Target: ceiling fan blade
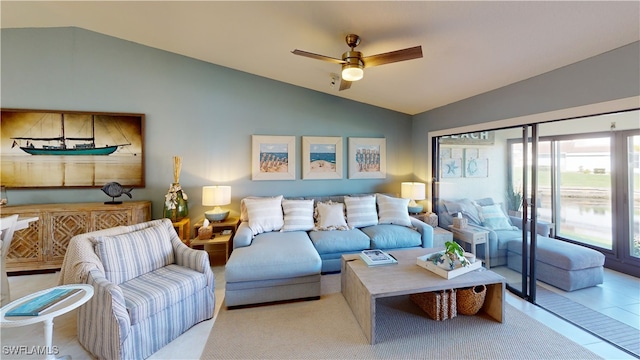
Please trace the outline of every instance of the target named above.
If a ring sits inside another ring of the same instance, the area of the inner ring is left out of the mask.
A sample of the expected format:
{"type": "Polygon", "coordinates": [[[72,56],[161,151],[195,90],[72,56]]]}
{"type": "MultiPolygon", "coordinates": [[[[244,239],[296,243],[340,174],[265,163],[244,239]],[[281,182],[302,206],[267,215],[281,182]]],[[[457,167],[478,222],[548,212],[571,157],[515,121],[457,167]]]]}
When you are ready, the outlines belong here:
{"type": "Polygon", "coordinates": [[[370,67],[391,63],[408,60],[419,58],[423,57],[421,46],[412,47],[404,49],[375,55],[369,56],[362,58],[365,68],[370,67]]]}
{"type": "Polygon", "coordinates": [[[345,62],[343,60],[326,56],[296,49],[292,51],[293,54],[307,57],[315,59],[320,60],[326,61],[339,64],[344,64],[345,62]]]}
{"type": "Polygon", "coordinates": [[[339,91],[346,90],[350,88],[352,83],[351,81],[346,81],[348,80],[341,79],[339,90],[339,91]]]}

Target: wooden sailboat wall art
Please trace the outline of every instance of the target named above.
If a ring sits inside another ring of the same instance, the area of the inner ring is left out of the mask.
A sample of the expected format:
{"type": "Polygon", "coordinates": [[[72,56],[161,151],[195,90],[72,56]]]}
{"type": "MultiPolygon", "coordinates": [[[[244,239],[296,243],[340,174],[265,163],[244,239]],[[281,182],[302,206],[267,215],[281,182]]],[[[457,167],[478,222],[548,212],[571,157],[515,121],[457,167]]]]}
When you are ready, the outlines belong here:
{"type": "Polygon", "coordinates": [[[144,114],[106,113],[92,113],[68,111],[1,109],[0,138],[2,185],[10,188],[101,187],[106,183],[114,181],[128,187],[144,187],[144,114]]]}

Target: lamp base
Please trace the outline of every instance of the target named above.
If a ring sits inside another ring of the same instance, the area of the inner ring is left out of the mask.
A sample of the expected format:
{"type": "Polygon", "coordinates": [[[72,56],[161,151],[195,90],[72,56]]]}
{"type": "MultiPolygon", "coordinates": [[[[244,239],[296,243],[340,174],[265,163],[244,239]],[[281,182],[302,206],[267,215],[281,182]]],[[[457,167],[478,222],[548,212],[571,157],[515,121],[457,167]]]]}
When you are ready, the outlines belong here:
{"type": "MultiPolygon", "coordinates": [[[[216,211],[216,209],[212,210],[210,210],[205,212],[205,218],[206,218],[210,221],[218,222],[223,221],[226,219],[229,213],[229,210],[223,211],[216,211]]],[[[218,210],[220,210],[219,207],[218,210]]]]}
{"type": "Polygon", "coordinates": [[[417,214],[422,212],[424,208],[423,205],[420,205],[418,204],[414,206],[408,206],[408,212],[412,214],[417,214]]]}

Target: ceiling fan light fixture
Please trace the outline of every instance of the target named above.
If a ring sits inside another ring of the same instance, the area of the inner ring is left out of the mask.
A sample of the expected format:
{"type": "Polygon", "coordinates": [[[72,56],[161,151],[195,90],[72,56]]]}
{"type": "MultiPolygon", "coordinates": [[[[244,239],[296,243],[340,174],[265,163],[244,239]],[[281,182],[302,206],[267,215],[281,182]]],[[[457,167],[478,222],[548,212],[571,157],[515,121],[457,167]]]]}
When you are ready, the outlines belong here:
{"type": "Polygon", "coordinates": [[[363,68],[361,65],[345,64],[342,67],[342,79],[346,80],[347,81],[352,81],[350,82],[361,80],[363,77],[363,68]]]}

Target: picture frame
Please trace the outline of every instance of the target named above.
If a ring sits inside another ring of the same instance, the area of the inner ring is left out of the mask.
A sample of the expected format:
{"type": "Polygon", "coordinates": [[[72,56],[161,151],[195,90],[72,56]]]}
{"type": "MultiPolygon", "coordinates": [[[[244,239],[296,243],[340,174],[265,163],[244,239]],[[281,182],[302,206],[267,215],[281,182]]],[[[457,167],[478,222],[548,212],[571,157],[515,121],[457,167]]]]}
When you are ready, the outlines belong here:
{"type": "Polygon", "coordinates": [[[485,154],[476,148],[464,148],[464,176],[467,178],[477,178],[488,177],[488,159],[485,154]]]}
{"type": "Polygon", "coordinates": [[[488,158],[475,158],[471,157],[465,159],[465,177],[470,178],[479,178],[488,177],[488,158]]]}
{"type": "Polygon", "coordinates": [[[349,139],[349,179],[382,179],[386,178],[386,138],[357,138],[353,137],[349,139]]]}
{"type": "Polygon", "coordinates": [[[450,159],[440,158],[440,172],[441,178],[458,178],[462,177],[462,158],[448,158],[450,159]]]}
{"type": "Polygon", "coordinates": [[[273,180],[296,180],[296,157],[295,136],[278,136],[252,135],[252,180],[256,181],[273,180]]]}
{"type": "Polygon", "coordinates": [[[342,151],[343,141],[342,137],[328,137],[302,136],[302,153],[303,163],[302,179],[306,180],[319,179],[343,179],[343,153],[342,151]]]}
{"type": "Polygon", "coordinates": [[[124,187],[145,187],[144,114],[18,109],[2,109],[0,111],[0,133],[2,185],[8,188],[99,188],[110,182],[118,182],[124,187]]]}

